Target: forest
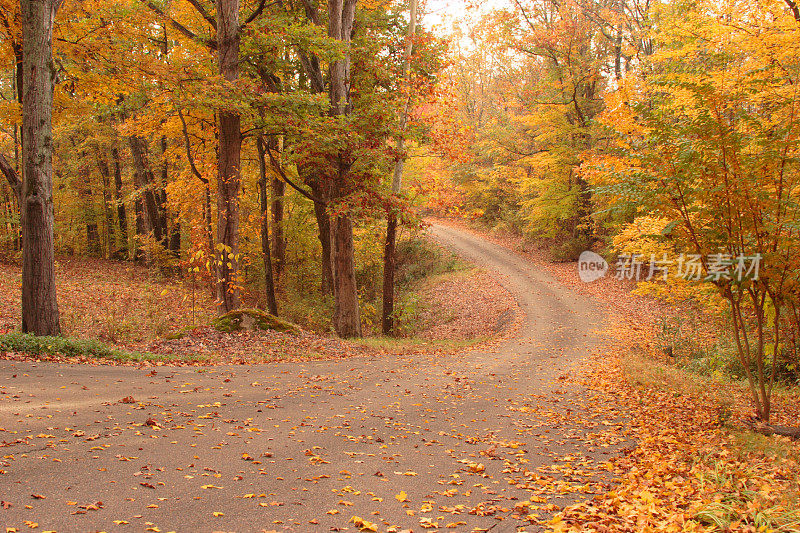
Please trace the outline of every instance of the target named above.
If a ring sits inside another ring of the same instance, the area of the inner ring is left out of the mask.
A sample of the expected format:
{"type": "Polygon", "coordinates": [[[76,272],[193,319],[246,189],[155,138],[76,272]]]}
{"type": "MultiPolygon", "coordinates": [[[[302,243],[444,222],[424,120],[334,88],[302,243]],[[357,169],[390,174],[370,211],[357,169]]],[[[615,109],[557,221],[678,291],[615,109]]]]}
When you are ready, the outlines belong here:
{"type": "Polygon", "coordinates": [[[458,3],[435,0],[0,0],[0,445],[0,477],[16,480],[0,502],[0,522],[76,530],[139,523],[157,532],[156,522],[247,531],[275,527],[301,531],[445,529],[487,531],[507,519],[521,531],[796,531],[800,520],[800,427],[800,4],[792,0],[481,0],[458,3]],[[52,480],[81,478],[88,463],[115,485],[101,491],[96,479],[70,491],[67,514],[52,480]],[[217,508],[191,507],[218,490],[217,508]],[[119,444],[119,454],[107,459],[106,441],[119,444]]]}
{"type": "Polygon", "coordinates": [[[53,265],[56,256],[82,256],[137,262],[170,276],[183,277],[212,294],[219,315],[247,306],[267,309],[273,316],[296,300],[319,302],[337,336],[360,337],[364,319],[388,336],[404,309],[395,305],[397,243],[420,229],[425,212],[458,217],[534,239],[556,261],[575,261],[582,250],[650,259],[649,268],[693,254],[708,283],[693,283],[665,273],[662,284],[646,283],[654,291],[675,291],[714,307],[728,303],[731,328],[761,416],[769,416],[769,393],[779,365],[794,366],[798,356],[798,126],[798,7],[792,0],[747,2],[538,0],[506,6],[471,6],[448,31],[421,26],[418,3],[294,2],[128,2],[4,3],[0,15],[3,37],[0,118],[2,122],[2,256],[22,264],[22,330],[42,335],[60,334],[53,265]],[[759,255],[759,271],[732,281],[735,259],[759,255]]]}

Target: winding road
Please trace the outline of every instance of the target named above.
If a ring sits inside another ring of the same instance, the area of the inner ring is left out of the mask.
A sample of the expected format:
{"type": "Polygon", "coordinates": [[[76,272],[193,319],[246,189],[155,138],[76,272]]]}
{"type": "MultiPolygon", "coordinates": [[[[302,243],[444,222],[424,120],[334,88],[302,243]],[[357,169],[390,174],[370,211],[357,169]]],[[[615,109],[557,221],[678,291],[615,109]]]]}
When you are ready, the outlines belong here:
{"type": "MultiPolygon", "coordinates": [[[[374,524],[376,531],[537,531],[540,526],[525,518],[537,475],[564,455],[602,461],[615,451],[587,443],[585,427],[573,419],[582,390],[569,377],[578,372],[576,363],[599,344],[595,331],[605,319],[592,301],[569,290],[527,260],[469,233],[437,224],[431,230],[431,236],[492,273],[513,293],[523,313],[516,338],[452,355],[357,357],[343,360],[246,366],[132,368],[0,361],[0,525],[26,531],[282,531],[303,532],[356,531],[374,524]]],[[[577,497],[557,490],[544,500],[553,509],[577,497]]]]}

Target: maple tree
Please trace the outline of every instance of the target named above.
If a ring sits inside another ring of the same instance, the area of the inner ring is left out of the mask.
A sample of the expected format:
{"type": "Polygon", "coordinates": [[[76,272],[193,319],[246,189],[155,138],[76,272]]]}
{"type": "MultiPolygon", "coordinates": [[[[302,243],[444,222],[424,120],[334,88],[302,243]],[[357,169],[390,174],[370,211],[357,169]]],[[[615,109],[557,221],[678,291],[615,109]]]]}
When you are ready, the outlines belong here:
{"type": "Polygon", "coordinates": [[[433,148],[449,160],[447,183],[433,196],[438,208],[498,229],[519,232],[548,247],[553,258],[568,261],[588,249],[675,262],[689,253],[702,258],[703,283],[689,283],[674,277],[653,292],[703,302],[717,288],[706,307],[727,320],[739,365],[749,382],[757,417],[768,421],[780,367],[795,365],[798,352],[797,253],[796,84],[797,4],[778,0],[752,3],[602,1],[518,1],[512,7],[491,9],[457,36],[465,45],[447,72],[448,82],[429,116],[433,124],[433,148]],[[731,280],[743,258],[760,257],[759,279],[731,280]]]}

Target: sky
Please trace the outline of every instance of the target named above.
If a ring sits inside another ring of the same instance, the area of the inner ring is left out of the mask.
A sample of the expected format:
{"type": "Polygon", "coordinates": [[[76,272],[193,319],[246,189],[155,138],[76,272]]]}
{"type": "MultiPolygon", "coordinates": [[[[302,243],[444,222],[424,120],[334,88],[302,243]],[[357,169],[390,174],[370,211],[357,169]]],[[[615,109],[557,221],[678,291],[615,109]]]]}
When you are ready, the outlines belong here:
{"type": "Polygon", "coordinates": [[[466,11],[466,4],[464,0],[428,0],[424,3],[422,23],[426,28],[432,28],[439,25],[446,33],[449,33],[449,29],[454,19],[463,17],[466,11]]]}

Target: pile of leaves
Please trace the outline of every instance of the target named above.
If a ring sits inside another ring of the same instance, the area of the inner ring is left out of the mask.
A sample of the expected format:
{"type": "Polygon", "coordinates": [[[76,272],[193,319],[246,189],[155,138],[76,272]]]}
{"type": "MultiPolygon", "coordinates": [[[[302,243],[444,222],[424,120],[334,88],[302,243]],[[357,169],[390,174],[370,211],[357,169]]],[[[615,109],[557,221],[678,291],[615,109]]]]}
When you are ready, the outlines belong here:
{"type": "Polygon", "coordinates": [[[449,340],[472,339],[499,333],[512,325],[518,316],[518,307],[513,297],[494,277],[483,271],[471,270],[437,280],[421,294],[428,305],[422,313],[422,322],[428,326],[420,333],[420,337],[427,339],[449,340]]]}

